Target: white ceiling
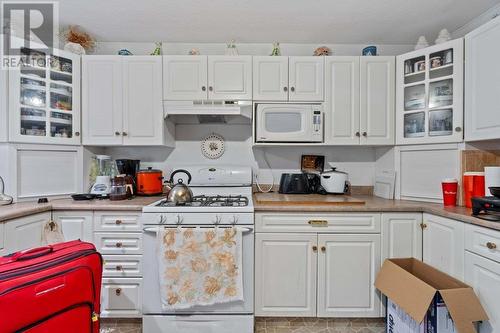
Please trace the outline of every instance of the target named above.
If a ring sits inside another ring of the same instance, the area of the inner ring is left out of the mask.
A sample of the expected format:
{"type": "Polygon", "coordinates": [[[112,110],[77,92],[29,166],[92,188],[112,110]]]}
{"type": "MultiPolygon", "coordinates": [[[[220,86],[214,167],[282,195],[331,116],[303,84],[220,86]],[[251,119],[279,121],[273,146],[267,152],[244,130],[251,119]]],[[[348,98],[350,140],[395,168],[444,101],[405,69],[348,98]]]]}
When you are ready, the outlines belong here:
{"type": "Polygon", "coordinates": [[[223,42],[234,38],[237,42],[246,43],[279,41],[285,43],[414,43],[419,35],[425,35],[431,43],[441,28],[446,28],[451,32],[500,2],[500,0],[174,0],[60,0],[60,20],[62,25],[74,24],[79,25],[92,34],[100,41],[117,41],[140,42],[162,41],[171,42],[223,42]]]}

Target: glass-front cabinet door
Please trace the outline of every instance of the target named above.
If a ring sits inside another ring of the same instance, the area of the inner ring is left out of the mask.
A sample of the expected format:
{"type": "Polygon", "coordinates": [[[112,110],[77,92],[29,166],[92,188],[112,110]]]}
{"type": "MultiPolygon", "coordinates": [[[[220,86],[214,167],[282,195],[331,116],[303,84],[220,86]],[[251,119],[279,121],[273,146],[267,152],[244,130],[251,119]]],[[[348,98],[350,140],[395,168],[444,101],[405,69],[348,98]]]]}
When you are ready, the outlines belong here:
{"type": "Polygon", "coordinates": [[[53,54],[47,54],[27,48],[23,48],[20,55],[21,61],[18,69],[9,71],[9,141],[14,142],[71,144],[80,144],[80,56],[55,49],[53,54]]]}
{"type": "Polygon", "coordinates": [[[463,39],[458,39],[405,54],[397,57],[397,73],[396,122],[397,144],[447,143],[463,141],[463,39]]]}

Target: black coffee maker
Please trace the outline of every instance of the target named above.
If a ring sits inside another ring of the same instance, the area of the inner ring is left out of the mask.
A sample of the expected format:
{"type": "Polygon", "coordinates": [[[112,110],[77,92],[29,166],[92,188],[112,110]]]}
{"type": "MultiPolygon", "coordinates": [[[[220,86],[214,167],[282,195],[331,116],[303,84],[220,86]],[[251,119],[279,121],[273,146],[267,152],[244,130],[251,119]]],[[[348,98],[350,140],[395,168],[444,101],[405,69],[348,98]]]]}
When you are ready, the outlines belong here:
{"type": "Polygon", "coordinates": [[[137,189],[136,182],[137,184],[136,174],[140,169],[140,160],[124,159],[117,159],[116,162],[117,169],[119,173],[125,175],[126,180],[127,184],[131,185],[133,189],[133,194],[137,194],[137,189]]]}

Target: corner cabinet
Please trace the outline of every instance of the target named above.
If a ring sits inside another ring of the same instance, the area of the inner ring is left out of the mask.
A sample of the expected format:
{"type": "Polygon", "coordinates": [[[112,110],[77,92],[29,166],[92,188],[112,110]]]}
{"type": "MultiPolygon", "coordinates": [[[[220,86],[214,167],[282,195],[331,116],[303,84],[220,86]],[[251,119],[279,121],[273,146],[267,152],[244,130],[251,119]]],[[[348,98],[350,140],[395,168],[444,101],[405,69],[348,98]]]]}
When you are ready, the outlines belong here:
{"type": "Polygon", "coordinates": [[[167,145],[165,123],[163,115],[162,94],[162,58],[158,56],[82,56],[82,141],[84,145],[167,145]]]}
{"type": "Polygon", "coordinates": [[[470,141],[481,140],[500,139],[500,64],[498,60],[498,55],[500,52],[500,47],[498,42],[500,39],[500,16],[488,22],[465,36],[466,61],[465,66],[465,140],[470,141]]]}
{"type": "Polygon", "coordinates": [[[257,101],[324,101],[324,57],[310,56],[257,56],[253,58],[253,99],[257,101]]]}
{"type": "Polygon", "coordinates": [[[463,39],[457,39],[408,53],[397,57],[396,82],[397,86],[396,103],[396,144],[400,145],[407,144],[454,143],[463,141],[463,88],[464,44],[463,39]]]}
{"type": "Polygon", "coordinates": [[[325,143],[329,145],[394,145],[394,122],[395,58],[387,56],[373,57],[362,57],[335,56],[326,58],[326,68],[325,121],[326,125],[325,143]]]}
{"type": "Polygon", "coordinates": [[[163,56],[163,100],[170,100],[252,100],[252,56],[163,56]]]}
{"type": "Polygon", "coordinates": [[[51,54],[47,54],[27,48],[21,48],[20,62],[24,64],[17,69],[9,71],[8,75],[9,87],[9,141],[20,143],[55,144],[65,144],[76,145],[80,144],[80,56],[56,49],[51,54]]]}

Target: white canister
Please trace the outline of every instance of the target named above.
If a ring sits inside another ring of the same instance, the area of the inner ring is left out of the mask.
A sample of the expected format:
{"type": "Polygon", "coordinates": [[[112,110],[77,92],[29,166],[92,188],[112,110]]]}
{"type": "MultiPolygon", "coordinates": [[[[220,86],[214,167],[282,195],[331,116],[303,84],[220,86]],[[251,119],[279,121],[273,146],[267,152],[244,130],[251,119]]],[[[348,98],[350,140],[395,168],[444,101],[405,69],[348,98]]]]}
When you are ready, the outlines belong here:
{"type": "Polygon", "coordinates": [[[486,166],[488,167],[484,167],[485,181],[485,195],[488,196],[492,196],[491,192],[489,191],[489,187],[493,187],[494,186],[499,187],[500,185],[500,166],[486,166]]]}

